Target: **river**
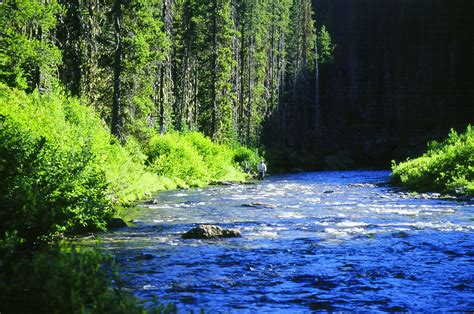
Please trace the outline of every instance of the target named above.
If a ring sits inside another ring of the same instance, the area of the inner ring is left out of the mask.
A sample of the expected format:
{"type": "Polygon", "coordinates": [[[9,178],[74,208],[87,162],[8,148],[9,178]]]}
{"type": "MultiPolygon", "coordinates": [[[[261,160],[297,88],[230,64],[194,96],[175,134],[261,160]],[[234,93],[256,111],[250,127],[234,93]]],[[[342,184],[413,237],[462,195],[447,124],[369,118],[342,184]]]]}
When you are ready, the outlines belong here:
{"type": "Polygon", "coordinates": [[[388,171],[348,171],[292,174],[273,176],[259,184],[226,186],[165,192],[156,196],[157,205],[145,205],[133,227],[120,229],[101,236],[102,246],[114,255],[121,270],[125,287],[150,304],[156,298],[163,303],[175,303],[181,311],[204,309],[210,312],[295,312],[356,310],[375,311],[474,311],[474,206],[473,202],[436,199],[426,199],[401,193],[386,185],[389,175],[388,171]],[[242,238],[215,240],[182,240],[180,235],[199,223],[241,229],[242,238]],[[242,206],[254,202],[261,202],[273,205],[252,207],[242,206]]]}

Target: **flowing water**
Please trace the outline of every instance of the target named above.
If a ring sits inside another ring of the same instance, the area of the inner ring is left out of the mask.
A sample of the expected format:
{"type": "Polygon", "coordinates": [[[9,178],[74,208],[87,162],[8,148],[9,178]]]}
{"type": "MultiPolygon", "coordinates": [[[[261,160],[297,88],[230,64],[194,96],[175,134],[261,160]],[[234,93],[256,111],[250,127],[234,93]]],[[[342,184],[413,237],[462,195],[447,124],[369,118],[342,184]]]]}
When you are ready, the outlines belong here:
{"type": "Polygon", "coordinates": [[[115,255],[123,275],[126,287],[139,297],[150,302],[155,298],[164,303],[175,303],[181,311],[205,309],[210,312],[298,312],[360,310],[371,311],[474,311],[474,205],[468,201],[425,199],[397,192],[383,183],[388,180],[389,171],[353,171],[349,172],[328,172],[273,176],[257,185],[241,185],[167,192],[157,195],[157,205],[145,205],[133,227],[121,229],[103,235],[101,240],[104,247],[115,255]],[[206,223],[242,230],[242,238],[215,240],[181,240],[180,235],[198,224],[206,223]],[[243,207],[251,202],[263,202],[274,206],[243,207]]]}

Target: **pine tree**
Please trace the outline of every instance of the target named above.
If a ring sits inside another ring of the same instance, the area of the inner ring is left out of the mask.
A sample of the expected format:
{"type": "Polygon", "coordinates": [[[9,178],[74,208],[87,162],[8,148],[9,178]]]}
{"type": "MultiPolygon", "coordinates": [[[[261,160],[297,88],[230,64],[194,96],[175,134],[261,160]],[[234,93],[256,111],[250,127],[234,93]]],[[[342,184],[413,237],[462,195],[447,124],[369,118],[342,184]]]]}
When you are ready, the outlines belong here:
{"type": "Polygon", "coordinates": [[[333,56],[333,52],[336,47],[332,42],[331,36],[327,30],[325,25],[322,25],[317,34],[318,55],[317,53],[318,62],[324,64],[333,62],[334,57],[333,56]]]}
{"type": "Polygon", "coordinates": [[[275,141],[282,145],[291,144],[291,138],[306,139],[317,118],[310,121],[309,116],[319,116],[319,105],[311,103],[311,90],[318,87],[316,54],[319,62],[330,62],[333,48],[328,34],[324,27],[319,32],[316,46],[312,13],[311,0],[60,0],[43,1],[35,0],[19,1],[7,0],[0,8],[0,19],[6,26],[1,34],[0,59],[0,77],[11,85],[30,89],[52,87],[58,76],[66,90],[71,94],[80,97],[95,108],[110,127],[113,134],[123,143],[129,135],[144,141],[154,132],[164,133],[172,129],[183,130],[199,130],[219,142],[239,142],[248,146],[260,146],[263,123],[274,124],[275,141]]]}
{"type": "Polygon", "coordinates": [[[314,46],[314,21],[312,17],[311,1],[307,0],[298,0],[293,3],[290,16],[291,22],[290,31],[288,34],[288,48],[287,103],[288,103],[286,125],[283,129],[285,133],[290,134],[287,139],[287,144],[291,147],[309,141],[307,133],[311,125],[308,120],[308,113],[310,106],[310,74],[315,61],[314,46]]]}
{"type": "Polygon", "coordinates": [[[174,75],[181,84],[175,89],[177,101],[174,111],[177,115],[177,127],[182,129],[183,119],[187,123],[189,128],[197,128],[217,141],[230,141],[234,136],[234,106],[235,96],[232,83],[232,72],[235,65],[232,56],[233,23],[232,16],[232,5],[231,0],[214,0],[200,1],[184,0],[180,5],[182,12],[176,19],[176,40],[181,38],[182,42],[174,43],[176,52],[177,64],[174,75]]]}
{"type": "MultiPolygon", "coordinates": [[[[159,102],[170,94],[166,93],[159,99],[160,90],[165,90],[164,78],[170,71],[164,72],[162,79],[160,72],[165,56],[169,56],[169,38],[166,37],[162,15],[165,4],[160,0],[135,0],[131,1],[113,0],[104,2],[99,0],[81,1],[62,1],[67,11],[67,18],[58,30],[67,30],[68,35],[60,38],[61,46],[65,52],[64,65],[61,72],[67,87],[72,94],[82,96],[94,105],[111,127],[111,131],[123,143],[129,134],[142,139],[149,136],[156,112],[161,112],[159,102]],[[73,83],[69,80],[74,77],[73,83]]],[[[160,122],[165,121],[160,117],[160,122]]]]}
{"type": "Polygon", "coordinates": [[[332,44],[330,35],[325,26],[323,25],[317,33],[315,41],[315,49],[316,61],[314,64],[314,85],[315,89],[314,98],[314,103],[315,121],[314,119],[315,129],[314,133],[315,135],[315,142],[319,143],[323,134],[323,130],[321,113],[320,94],[320,86],[319,67],[319,63],[323,64],[333,62],[333,52],[336,46],[332,44]]]}
{"type": "Polygon", "coordinates": [[[54,0],[43,1],[37,0],[5,0],[0,5],[0,23],[1,27],[0,34],[0,80],[12,86],[30,90],[37,89],[41,91],[51,90],[57,81],[55,74],[61,62],[61,52],[55,44],[54,33],[57,22],[57,17],[63,13],[61,6],[54,0]]]}
{"type": "Polygon", "coordinates": [[[195,0],[178,0],[175,5],[176,6],[174,22],[173,53],[173,76],[175,83],[174,88],[175,102],[173,105],[173,111],[175,118],[175,125],[178,130],[188,129],[193,130],[200,130],[199,117],[201,113],[202,94],[201,87],[208,89],[201,81],[205,67],[204,64],[203,52],[206,44],[208,44],[206,36],[209,30],[205,24],[206,18],[206,7],[203,3],[199,3],[195,0]]]}
{"type": "Polygon", "coordinates": [[[59,74],[61,82],[72,95],[77,96],[81,96],[81,82],[84,57],[81,45],[85,28],[82,21],[81,2],[80,0],[59,0],[60,5],[61,4],[65,11],[62,22],[57,25],[57,38],[59,42],[59,46],[62,51],[62,64],[60,68],[59,74]]]}
{"type": "Polygon", "coordinates": [[[173,28],[173,0],[162,0],[162,10],[161,14],[162,28],[162,33],[165,37],[165,40],[160,42],[164,45],[161,47],[156,47],[157,51],[161,49],[163,57],[161,58],[155,58],[157,65],[157,79],[154,84],[155,104],[158,109],[159,123],[159,131],[162,135],[168,127],[172,127],[172,105],[174,101],[173,87],[174,83],[172,73],[172,45],[171,47],[173,28]]]}
{"type": "Polygon", "coordinates": [[[124,120],[124,106],[122,102],[122,68],[123,66],[122,61],[124,52],[122,34],[122,27],[123,19],[122,14],[123,10],[122,5],[122,0],[115,0],[112,7],[114,38],[113,76],[113,97],[112,106],[111,127],[111,131],[122,143],[125,141],[124,120]]]}
{"type": "Polygon", "coordinates": [[[233,27],[233,23],[231,17],[231,0],[211,0],[211,11],[209,23],[211,34],[209,57],[210,73],[211,84],[210,99],[210,126],[208,133],[215,141],[231,141],[233,137],[233,132],[234,128],[233,123],[234,120],[233,103],[235,99],[232,88],[231,75],[234,64],[231,47],[232,43],[233,27]]]}

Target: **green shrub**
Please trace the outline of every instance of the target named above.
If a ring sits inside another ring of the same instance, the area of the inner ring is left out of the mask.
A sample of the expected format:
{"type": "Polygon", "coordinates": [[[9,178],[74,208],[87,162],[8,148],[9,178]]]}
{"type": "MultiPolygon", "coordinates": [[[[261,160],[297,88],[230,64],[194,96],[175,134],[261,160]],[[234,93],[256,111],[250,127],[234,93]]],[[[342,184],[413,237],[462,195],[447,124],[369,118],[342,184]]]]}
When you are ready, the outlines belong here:
{"type": "Polygon", "coordinates": [[[194,147],[192,146],[177,133],[170,133],[161,137],[159,136],[154,136],[150,141],[150,146],[149,155],[151,162],[150,167],[156,174],[170,178],[178,178],[185,181],[188,181],[194,178],[205,180],[208,178],[207,168],[202,157],[194,147]]]}
{"type": "MultiPolygon", "coordinates": [[[[125,291],[113,264],[113,260],[103,255],[96,249],[81,249],[71,246],[61,248],[57,245],[51,245],[33,253],[10,250],[8,243],[0,241],[0,313],[145,313],[145,309],[132,295],[125,291]]],[[[157,307],[152,312],[173,312],[173,307],[157,307]]]]}
{"type": "Polygon", "coordinates": [[[260,162],[261,158],[256,150],[252,150],[246,147],[242,146],[235,146],[233,149],[233,160],[242,170],[256,169],[258,163],[260,162]]]}
{"type": "Polygon", "coordinates": [[[220,181],[224,180],[235,181],[243,181],[246,177],[239,164],[246,161],[250,164],[254,164],[256,159],[258,162],[258,156],[245,148],[238,147],[234,149],[224,145],[213,143],[211,140],[200,133],[194,132],[187,133],[169,133],[162,136],[156,135],[151,140],[147,150],[149,169],[160,176],[173,179],[179,185],[197,186],[214,181],[220,181]]]}
{"type": "Polygon", "coordinates": [[[74,138],[78,135],[75,128],[69,127],[57,100],[49,99],[42,103],[36,94],[29,96],[19,92],[10,93],[3,88],[0,97],[0,112],[3,122],[0,131],[0,175],[2,179],[0,190],[0,222],[1,230],[17,230],[20,236],[31,241],[43,236],[53,236],[69,231],[73,232],[79,229],[103,229],[105,219],[111,215],[111,206],[106,196],[107,190],[105,174],[93,164],[95,157],[91,151],[91,141],[85,140],[75,143],[74,138]]]}
{"type": "Polygon", "coordinates": [[[138,199],[151,196],[152,192],[180,187],[201,186],[212,181],[242,181],[247,178],[242,169],[246,167],[254,167],[259,158],[256,152],[239,146],[231,147],[214,143],[208,138],[197,132],[175,133],[152,137],[144,152],[140,144],[131,137],[123,147],[112,137],[102,121],[92,109],[81,104],[77,99],[64,96],[60,91],[40,96],[37,92],[29,94],[0,85],[0,174],[2,181],[0,188],[0,233],[16,231],[20,237],[28,241],[46,240],[63,234],[97,230],[104,230],[106,220],[113,215],[115,205],[126,205],[138,199]]]}
{"type": "Polygon", "coordinates": [[[392,168],[392,179],[394,183],[399,184],[408,188],[423,191],[435,191],[474,195],[474,129],[469,125],[465,133],[459,134],[453,130],[449,135],[447,139],[441,143],[433,142],[428,145],[428,151],[422,156],[412,160],[408,160],[399,164],[393,163],[392,168]]]}
{"type": "Polygon", "coordinates": [[[59,93],[54,93],[42,96],[34,93],[28,95],[23,92],[12,90],[0,84],[0,176],[2,180],[0,187],[0,230],[2,234],[7,231],[17,231],[19,236],[29,241],[54,237],[64,233],[72,233],[91,230],[104,230],[105,222],[113,213],[113,204],[125,204],[151,193],[159,183],[158,176],[146,172],[143,164],[145,157],[135,154],[135,161],[127,150],[135,149],[132,142],[127,149],[114,142],[101,121],[92,110],[80,104],[76,99],[68,98],[59,93]]]}

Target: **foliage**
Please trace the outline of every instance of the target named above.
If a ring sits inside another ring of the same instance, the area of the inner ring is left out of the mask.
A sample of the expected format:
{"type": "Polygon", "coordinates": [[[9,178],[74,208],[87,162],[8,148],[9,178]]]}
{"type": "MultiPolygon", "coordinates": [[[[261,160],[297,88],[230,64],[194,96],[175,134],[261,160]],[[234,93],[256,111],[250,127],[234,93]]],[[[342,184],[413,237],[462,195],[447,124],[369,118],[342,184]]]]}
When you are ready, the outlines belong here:
{"type": "Polygon", "coordinates": [[[58,0],[64,8],[64,18],[58,21],[58,40],[64,60],[59,72],[62,83],[73,95],[84,97],[110,126],[114,119],[112,130],[121,139],[132,136],[145,143],[156,130],[161,134],[174,130],[189,130],[202,132],[217,142],[231,144],[236,140],[248,146],[259,146],[264,122],[279,108],[284,111],[307,111],[296,107],[313,106],[307,101],[302,102],[294,96],[309,91],[308,78],[315,60],[313,7],[310,0],[264,0],[260,1],[242,0],[237,1],[225,0],[161,0],[105,1],[93,0],[89,2],[58,0]],[[285,85],[285,80],[296,81],[285,85]],[[301,73],[305,74],[297,80],[301,73]]]}
{"type": "Polygon", "coordinates": [[[242,169],[247,170],[252,169],[256,169],[257,164],[259,163],[261,159],[262,159],[258,150],[253,150],[243,146],[237,145],[233,147],[233,150],[234,154],[233,161],[242,169]]]}
{"type": "Polygon", "coordinates": [[[334,60],[333,53],[336,46],[332,42],[332,41],[331,37],[325,26],[326,25],[323,25],[318,32],[317,36],[318,50],[318,54],[317,58],[319,63],[330,63],[334,60]]]}
{"type": "Polygon", "coordinates": [[[174,180],[179,180],[182,182],[177,182],[177,186],[188,185],[194,186],[204,184],[213,181],[220,181],[224,180],[237,181],[242,181],[246,178],[242,171],[242,167],[246,162],[249,166],[254,165],[258,162],[258,155],[250,150],[239,146],[232,149],[228,146],[214,143],[208,138],[197,132],[181,133],[172,132],[161,136],[156,136],[151,139],[148,149],[148,159],[149,169],[160,176],[174,180]]]}
{"type": "MultiPolygon", "coordinates": [[[[264,0],[260,1],[242,0],[237,1],[225,0],[135,0],[131,1],[113,0],[70,1],[6,0],[0,7],[0,24],[4,26],[0,34],[0,80],[11,86],[30,90],[51,91],[58,82],[72,95],[81,97],[97,111],[121,142],[126,142],[126,138],[133,137],[145,144],[157,129],[161,134],[173,130],[190,130],[202,132],[217,142],[230,144],[236,140],[248,146],[259,146],[264,122],[273,115],[280,114],[289,118],[272,121],[280,132],[293,127],[285,125],[301,112],[307,112],[314,105],[307,99],[300,99],[302,94],[309,94],[311,83],[309,79],[315,62],[313,8],[310,0],[264,0]]],[[[320,62],[329,62],[333,47],[324,26],[319,32],[320,62]]]]}
{"type": "Polygon", "coordinates": [[[69,98],[58,92],[41,96],[36,93],[28,94],[2,86],[0,90],[0,116],[2,120],[0,131],[0,173],[4,183],[0,187],[0,203],[3,209],[0,213],[1,231],[17,231],[19,236],[29,241],[54,237],[66,233],[105,229],[107,219],[114,214],[113,205],[124,205],[148,196],[154,191],[207,184],[211,181],[227,180],[244,181],[245,176],[241,169],[257,164],[258,154],[237,145],[233,148],[213,142],[199,133],[193,132],[183,134],[173,133],[153,137],[144,154],[139,143],[131,137],[124,147],[120,145],[112,137],[92,109],[81,105],[77,99],[69,98]],[[147,171],[145,163],[149,165],[147,171]]]}
{"type": "Polygon", "coordinates": [[[57,17],[62,14],[62,7],[54,0],[45,2],[37,0],[8,0],[0,2],[0,24],[2,28],[0,32],[0,81],[14,87],[34,89],[35,88],[51,88],[57,68],[61,61],[61,54],[59,48],[55,45],[53,33],[57,22],[57,17]]]}
{"type": "Polygon", "coordinates": [[[0,86],[0,116],[2,121],[0,131],[0,174],[2,181],[0,188],[0,226],[1,231],[16,230],[19,236],[30,241],[57,236],[61,234],[89,230],[104,230],[105,220],[113,214],[113,203],[126,204],[151,192],[157,177],[145,172],[143,164],[131,158],[126,149],[111,141],[110,135],[91,109],[83,106],[75,99],[68,98],[58,93],[40,96],[36,93],[27,94],[0,86]]]}
{"type": "Polygon", "coordinates": [[[428,145],[428,150],[423,156],[397,164],[393,161],[392,170],[392,179],[395,183],[406,187],[412,189],[423,191],[435,191],[474,195],[474,127],[468,126],[467,130],[459,135],[456,131],[452,130],[447,139],[439,143],[434,141],[428,145]]]}
{"type": "Polygon", "coordinates": [[[29,249],[66,234],[105,229],[107,220],[122,206],[160,190],[203,185],[213,181],[243,181],[248,176],[242,171],[254,168],[259,159],[259,153],[239,145],[258,146],[263,121],[287,98],[284,81],[290,59],[301,54],[294,49],[287,55],[286,37],[296,21],[307,46],[304,51],[308,60],[314,59],[309,38],[313,34],[310,1],[303,0],[305,10],[289,18],[294,1],[168,0],[108,0],[74,1],[0,0],[0,158],[0,290],[0,311],[26,311],[53,312],[134,312],[143,310],[121,292],[116,281],[113,290],[100,268],[103,258],[93,252],[63,251],[53,246],[45,250],[26,253],[29,249]],[[11,245],[26,247],[24,253],[11,245]],[[195,132],[174,133],[172,129],[195,132]],[[108,125],[117,138],[111,136],[108,125]]]}
{"type": "MultiPolygon", "coordinates": [[[[140,303],[130,294],[124,290],[113,263],[112,259],[101,254],[95,249],[79,249],[73,246],[61,247],[57,244],[38,250],[34,254],[25,252],[19,248],[12,250],[13,237],[5,241],[0,241],[0,312],[5,313],[141,313],[146,312],[140,303]]],[[[152,311],[158,313],[176,311],[172,306],[165,307],[157,305],[152,311]]]]}

